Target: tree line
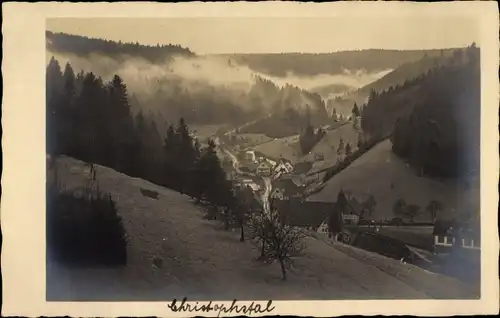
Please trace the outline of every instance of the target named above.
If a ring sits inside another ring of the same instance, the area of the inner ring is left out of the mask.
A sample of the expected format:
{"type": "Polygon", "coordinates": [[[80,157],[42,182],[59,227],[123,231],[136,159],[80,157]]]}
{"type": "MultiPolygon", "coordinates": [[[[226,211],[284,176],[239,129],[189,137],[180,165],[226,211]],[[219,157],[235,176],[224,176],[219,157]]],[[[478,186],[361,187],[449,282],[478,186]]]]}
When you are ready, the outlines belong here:
{"type": "Polygon", "coordinates": [[[91,163],[107,166],[128,175],[145,179],[155,183],[196,197],[200,200],[206,199],[215,204],[228,204],[229,199],[224,196],[230,189],[216,153],[214,141],[209,141],[207,147],[202,148],[190,131],[184,119],[180,118],[177,125],[170,125],[164,138],[160,136],[155,122],[151,116],[140,112],[134,116],[130,108],[127,86],[117,74],[107,82],[92,73],[80,72],[76,75],[70,64],[66,64],[63,72],[57,59],[52,58],[47,67],[47,90],[46,94],[47,112],[47,152],[52,155],[67,155],[91,163]]]}
{"type": "MultiPolygon", "coordinates": [[[[278,218],[279,214],[274,208],[274,214],[264,215],[261,205],[256,204],[252,190],[248,187],[240,188],[227,179],[216,150],[216,141],[209,139],[206,146],[201,146],[182,117],[176,125],[170,124],[164,138],[160,136],[156,124],[151,115],[140,112],[134,117],[130,109],[127,86],[117,74],[108,82],[90,72],[75,73],[70,64],[66,64],[63,71],[56,59],[52,57],[47,68],[46,106],[47,124],[47,153],[54,157],[66,155],[88,162],[106,166],[131,176],[141,178],[190,196],[196,203],[206,206],[207,218],[221,220],[226,231],[235,226],[240,229],[240,241],[246,241],[246,226],[250,230],[248,235],[252,241],[262,247],[262,256],[268,260],[278,260],[282,266],[282,276],[286,279],[286,265],[290,263],[290,256],[299,249],[301,234],[278,218]]],[[[68,193],[57,195],[50,191],[54,203],[67,198],[80,209],[86,209],[100,203],[99,208],[109,214],[110,222],[95,225],[100,219],[95,217],[97,213],[92,213],[88,221],[79,227],[93,226],[100,229],[109,225],[115,233],[120,228],[120,233],[109,238],[107,242],[121,251],[125,250],[124,232],[113,201],[108,197],[83,201],[68,193]]],[[[95,255],[73,255],[61,241],[64,235],[78,240],[81,235],[73,237],[67,225],[60,223],[67,211],[60,210],[61,206],[50,213],[50,227],[60,229],[61,236],[51,238],[52,246],[73,258],[77,257],[95,260],[95,255]]],[[[126,254],[112,256],[112,262],[126,263],[126,254]]],[[[94,238],[87,247],[89,254],[96,247],[94,238]]],[[[80,218],[72,218],[70,222],[81,222],[80,218]]]]}
{"type": "Polygon", "coordinates": [[[162,45],[158,44],[154,46],[148,45],[144,45],[137,43],[126,43],[82,36],[62,33],[56,33],[46,30],[47,48],[52,51],[64,53],[72,53],[77,55],[84,56],[94,53],[100,53],[108,55],[114,58],[123,58],[123,55],[129,55],[142,57],[152,62],[163,62],[174,55],[192,56],[196,55],[187,48],[172,44],[162,45]]]}
{"type": "Polygon", "coordinates": [[[308,154],[320,140],[326,136],[326,132],[320,127],[315,131],[311,121],[310,109],[307,105],[306,114],[306,123],[307,123],[306,127],[299,137],[299,143],[302,154],[308,154]]]}
{"type": "Polygon", "coordinates": [[[370,49],[366,50],[346,51],[330,53],[289,53],[267,54],[238,54],[226,55],[239,63],[248,65],[252,69],[267,74],[280,77],[286,77],[290,73],[300,76],[313,76],[319,74],[337,74],[342,73],[344,69],[353,70],[364,69],[371,72],[397,68],[400,65],[421,59],[426,54],[431,57],[441,55],[442,50],[415,50],[411,51],[407,50],[391,50],[370,49]]]}

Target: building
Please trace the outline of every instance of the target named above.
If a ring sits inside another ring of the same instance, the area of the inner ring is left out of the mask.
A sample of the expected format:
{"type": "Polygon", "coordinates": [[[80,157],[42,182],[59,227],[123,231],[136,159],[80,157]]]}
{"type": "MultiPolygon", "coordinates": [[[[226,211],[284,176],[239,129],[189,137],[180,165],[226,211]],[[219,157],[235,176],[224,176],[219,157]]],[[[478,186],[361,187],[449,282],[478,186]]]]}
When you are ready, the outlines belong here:
{"type": "Polygon", "coordinates": [[[357,225],[359,222],[359,216],[356,214],[344,214],[343,212],[342,217],[343,223],[347,225],[357,225]]]}
{"type": "Polygon", "coordinates": [[[302,198],[303,195],[306,188],[305,183],[301,176],[287,175],[272,181],[272,187],[273,189],[270,195],[272,199],[273,198],[279,199],[286,200],[297,198],[302,198]]]}
{"type": "MultiPolygon", "coordinates": [[[[348,207],[346,211],[342,211],[342,217],[344,224],[349,225],[357,225],[359,222],[360,216],[364,214],[364,208],[362,203],[358,201],[357,197],[351,196],[350,196],[348,200],[348,207]]],[[[345,192],[346,194],[349,192],[345,192]]]]}
{"type": "Polygon", "coordinates": [[[281,175],[288,174],[292,173],[294,169],[293,168],[292,164],[288,161],[284,159],[281,159],[279,163],[274,167],[273,172],[273,176],[276,178],[280,177],[281,175]]]}
{"type": "Polygon", "coordinates": [[[317,161],[324,161],[325,159],[325,158],[323,153],[314,153],[314,160],[317,161]]]}
{"type": "Polygon", "coordinates": [[[257,175],[262,176],[270,176],[271,174],[271,166],[268,162],[264,161],[263,161],[257,166],[256,171],[257,175]]]}
{"type": "Polygon", "coordinates": [[[457,222],[442,220],[436,220],[433,231],[434,241],[434,249],[436,253],[449,253],[454,248],[469,250],[480,250],[480,232],[478,226],[471,226],[468,224],[461,224],[457,222]]]}
{"type": "Polygon", "coordinates": [[[290,200],[273,200],[272,203],[273,207],[276,208],[280,216],[281,221],[288,225],[298,227],[316,232],[317,232],[325,221],[333,211],[333,206],[331,203],[325,202],[305,201],[296,199],[290,200]]]}
{"type": "Polygon", "coordinates": [[[255,162],[256,160],[256,156],[254,151],[246,151],[244,154],[245,161],[246,160],[251,162],[255,162]]]}

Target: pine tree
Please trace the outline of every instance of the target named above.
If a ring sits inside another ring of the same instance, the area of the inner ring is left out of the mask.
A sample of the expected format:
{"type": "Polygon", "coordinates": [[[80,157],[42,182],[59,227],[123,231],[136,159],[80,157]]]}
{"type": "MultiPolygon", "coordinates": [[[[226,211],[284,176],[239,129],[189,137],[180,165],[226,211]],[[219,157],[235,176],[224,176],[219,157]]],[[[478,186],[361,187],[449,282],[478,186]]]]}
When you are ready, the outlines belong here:
{"type": "Polygon", "coordinates": [[[201,157],[197,169],[197,175],[198,177],[195,184],[196,186],[196,196],[199,201],[204,198],[210,202],[215,206],[221,207],[227,205],[227,183],[225,177],[225,173],[221,165],[218,157],[216,153],[216,146],[213,140],[208,140],[208,147],[205,152],[201,157]]]}
{"type": "Polygon", "coordinates": [[[127,88],[120,76],[115,75],[108,85],[109,101],[115,123],[113,126],[112,138],[117,144],[117,148],[115,154],[115,158],[116,164],[119,170],[130,174],[135,175],[139,167],[139,155],[138,151],[139,143],[139,139],[134,130],[134,124],[130,109],[130,105],[128,99],[128,95],[127,88]]]}
{"type": "Polygon", "coordinates": [[[178,164],[178,157],[177,155],[179,147],[179,138],[174,128],[171,124],[167,130],[166,136],[164,142],[164,170],[163,168],[164,176],[164,185],[171,187],[177,188],[178,182],[180,175],[177,168],[178,164]]]}
{"type": "Polygon", "coordinates": [[[359,117],[360,115],[360,111],[358,107],[356,102],[355,102],[353,107],[352,112],[353,119],[359,117]]]}
{"type": "Polygon", "coordinates": [[[338,194],[337,199],[337,200],[335,204],[336,208],[342,213],[347,213],[348,203],[347,199],[344,192],[343,193],[343,189],[342,188],[338,194]]]}
{"type": "Polygon", "coordinates": [[[337,150],[337,154],[340,154],[338,155],[342,154],[343,150],[344,152],[344,142],[342,138],[341,138],[339,142],[339,145],[337,150]]]}
{"type": "Polygon", "coordinates": [[[337,112],[335,108],[333,108],[332,115],[333,120],[336,122],[338,121],[338,117],[337,112]]]}
{"type": "Polygon", "coordinates": [[[53,57],[52,57],[46,69],[46,117],[47,137],[46,135],[47,143],[47,152],[51,154],[55,154],[59,153],[58,136],[59,135],[57,130],[58,124],[61,121],[59,112],[61,107],[61,93],[63,85],[63,76],[59,62],[53,57]]]}
{"type": "Polygon", "coordinates": [[[99,84],[95,75],[91,72],[85,75],[82,84],[81,92],[76,101],[76,108],[77,110],[75,115],[78,119],[75,123],[76,138],[75,143],[75,156],[87,162],[99,162],[102,157],[100,151],[105,148],[103,145],[104,141],[103,136],[98,134],[106,127],[107,122],[102,113],[104,108],[103,89],[99,84]]]}
{"type": "Polygon", "coordinates": [[[59,109],[57,110],[58,116],[58,120],[55,128],[57,132],[57,139],[59,143],[59,153],[71,154],[74,143],[72,142],[74,137],[74,124],[77,119],[73,116],[76,96],[75,91],[75,75],[71,65],[67,62],[63,76],[63,87],[59,109]]]}
{"type": "Polygon", "coordinates": [[[352,151],[350,144],[351,143],[347,143],[345,146],[345,152],[346,156],[350,155],[351,153],[351,149],[352,151]]]}
{"type": "Polygon", "coordinates": [[[178,160],[180,172],[184,176],[181,180],[181,192],[189,194],[193,192],[191,185],[194,181],[193,171],[195,171],[195,166],[197,159],[198,154],[194,144],[194,141],[186,124],[183,118],[180,118],[179,123],[177,127],[176,133],[179,139],[179,147],[178,160]]]}
{"type": "Polygon", "coordinates": [[[360,149],[364,146],[363,145],[364,142],[361,134],[358,134],[357,148],[360,149]]]}
{"type": "Polygon", "coordinates": [[[150,154],[151,156],[150,150],[148,146],[148,134],[145,119],[143,115],[142,111],[139,111],[135,117],[134,121],[135,125],[135,130],[138,137],[138,151],[139,159],[140,166],[137,171],[138,175],[143,175],[148,177],[152,177],[151,176],[150,170],[152,162],[150,160],[150,154]]]}

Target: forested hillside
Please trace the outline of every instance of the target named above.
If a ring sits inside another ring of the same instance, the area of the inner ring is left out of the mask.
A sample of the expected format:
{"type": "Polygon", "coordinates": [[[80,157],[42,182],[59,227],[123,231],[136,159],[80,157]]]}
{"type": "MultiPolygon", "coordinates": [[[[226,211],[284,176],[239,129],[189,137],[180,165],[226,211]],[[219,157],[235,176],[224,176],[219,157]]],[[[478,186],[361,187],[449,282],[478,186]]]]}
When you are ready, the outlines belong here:
{"type": "MultiPolygon", "coordinates": [[[[55,56],[61,64],[70,63],[77,73],[82,69],[106,80],[111,79],[116,73],[126,82],[130,96],[129,101],[134,115],[141,111],[145,114],[151,114],[158,118],[163,118],[176,123],[181,117],[190,123],[200,125],[211,125],[230,124],[235,126],[265,117],[271,113],[281,113],[280,108],[290,108],[300,116],[304,116],[308,104],[313,118],[321,118],[325,115],[324,106],[320,96],[290,84],[281,86],[243,66],[228,64],[228,60],[215,57],[198,57],[188,50],[175,45],[147,46],[137,44],[126,44],[105,40],[47,32],[47,57],[55,56]]],[[[259,132],[268,132],[267,123],[263,129],[259,128],[259,132]]],[[[296,128],[281,127],[287,132],[296,128]]],[[[164,119],[157,123],[164,126],[164,119]]],[[[158,127],[162,132],[166,127],[158,127]]]]}
{"type": "Polygon", "coordinates": [[[253,124],[240,131],[247,133],[263,133],[272,138],[280,138],[302,133],[308,125],[320,126],[328,122],[329,118],[323,101],[319,95],[315,93],[311,93],[307,91],[291,85],[287,85],[275,91],[276,97],[271,108],[271,116],[259,121],[253,124]]]}
{"type": "Polygon", "coordinates": [[[421,50],[406,51],[394,50],[368,49],[367,50],[349,51],[345,51],[330,53],[320,53],[316,54],[308,53],[290,53],[268,54],[230,54],[220,55],[231,59],[240,64],[247,65],[252,69],[272,76],[283,77],[289,75],[289,73],[300,76],[311,76],[321,74],[337,74],[342,73],[345,69],[352,70],[364,70],[368,72],[374,72],[389,69],[394,69],[405,63],[416,61],[420,59],[426,54],[430,57],[441,55],[441,50],[429,50],[425,51],[421,50]]]}
{"type": "Polygon", "coordinates": [[[431,51],[431,54],[426,52],[422,54],[420,58],[402,64],[381,78],[359,89],[348,92],[329,101],[327,105],[329,109],[335,108],[337,112],[344,113],[349,112],[353,103],[364,104],[369,97],[371,92],[374,91],[377,93],[397,86],[403,85],[407,82],[411,81],[427,73],[430,69],[438,67],[447,61],[448,58],[453,55],[454,49],[447,49],[445,50],[439,50],[431,51]]]}
{"type": "Polygon", "coordinates": [[[445,177],[455,177],[473,174],[477,175],[479,167],[480,95],[480,74],[479,49],[473,45],[465,49],[457,50],[445,62],[412,80],[379,93],[372,91],[368,102],[363,109],[361,125],[364,131],[373,138],[377,138],[392,135],[393,147],[395,153],[409,161],[412,166],[419,169],[421,173],[445,177]]]}
{"type": "Polygon", "coordinates": [[[75,35],[46,31],[47,47],[49,51],[64,53],[70,53],[81,56],[86,56],[93,53],[105,54],[111,57],[120,59],[124,57],[123,55],[135,56],[144,58],[152,62],[163,62],[167,59],[175,55],[194,56],[194,53],[187,48],[172,44],[151,46],[134,43],[124,43],[75,35]]]}
{"type": "Polygon", "coordinates": [[[138,177],[178,191],[182,193],[187,193],[199,199],[204,198],[215,204],[226,205],[235,203],[230,191],[231,185],[226,179],[215,150],[214,142],[208,141],[208,147],[203,149],[191,133],[185,121],[181,118],[176,126],[170,125],[165,136],[160,136],[156,124],[151,116],[143,115],[141,111],[135,116],[131,113],[127,87],[122,79],[117,74],[109,81],[105,81],[91,72],[75,74],[70,64],[66,64],[63,72],[58,61],[52,58],[47,68],[46,78],[47,128],[47,153],[53,155],[66,155],[90,163],[100,164],[134,177],[138,177]]]}

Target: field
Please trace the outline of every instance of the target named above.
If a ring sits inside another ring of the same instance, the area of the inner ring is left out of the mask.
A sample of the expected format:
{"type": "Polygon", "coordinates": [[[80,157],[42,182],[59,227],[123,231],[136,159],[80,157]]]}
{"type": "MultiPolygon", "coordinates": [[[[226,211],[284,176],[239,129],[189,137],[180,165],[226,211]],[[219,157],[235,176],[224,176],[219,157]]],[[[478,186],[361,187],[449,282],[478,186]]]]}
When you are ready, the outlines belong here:
{"type": "Polygon", "coordinates": [[[264,134],[254,133],[243,133],[241,134],[233,134],[237,139],[237,140],[236,144],[239,145],[240,150],[241,149],[245,149],[249,147],[253,147],[261,144],[269,142],[274,140],[275,139],[269,137],[264,134]]]}
{"type": "Polygon", "coordinates": [[[335,201],[340,189],[352,192],[353,195],[363,196],[372,193],[376,201],[376,207],[373,215],[373,219],[394,218],[392,206],[397,199],[404,199],[407,204],[415,204],[422,208],[414,220],[423,222],[430,221],[430,215],[424,210],[430,200],[439,200],[444,206],[443,211],[437,211],[437,217],[452,217],[465,210],[474,211],[479,211],[479,188],[472,188],[467,191],[463,185],[452,181],[443,181],[417,176],[415,172],[400,159],[391,152],[392,143],[388,140],[379,144],[356,160],[352,164],[329,180],[323,190],[311,196],[308,200],[330,202],[335,201]]]}
{"type": "Polygon", "coordinates": [[[190,125],[190,129],[198,136],[202,139],[208,138],[211,137],[216,134],[219,130],[231,128],[227,125],[190,125]]]}
{"type": "Polygon", "coordinates": [[[325,160],[321,161],[315,162],[311,171],[312,172],[326,168],[335,165],[337,161],[338,155],[337,151],[339,146],[340,140],[342,139],[345,145],[349,143],[353,152],[357,147],[358,137],[359,133],[358,130],[354,129],[352,122],[348,122],[336,129],[331,131],[327,130],[326,132],[326,136],[316,144],[311,152],[312,154],[316,153],[324,155],[325,160]]]}
{"type": "Polygon", "coordinates": [[[259,145],[253,148],[256,151],[258,151],[270,157],[274,158],[278,158],[283,157],[289,160],[293,163],[297,162],[301,159],[301,155],[300,148],[298,143],[299,139],[299,135],[289,136],[291,137],[280,138],[270,142],[259,145]]]}
{"type": "MultiPolygon", "coordinates": [[[[378,234],[399,240],[404,243],[413,246],[424,249],[431,252],[433,245],[433,227],[431,226],[383,226],[379,228],[378,234]]],[[[374,228],[369,229],[366,227],[360,227],[367,230],[374,230],[374,228]]]]}
{"type": "Polygon", "coordinates": [[[314,162],[312,171],[320,170],[335,164],[338,156],[337,151],[339,145],[340,139],[343,139],[344,144],[349,143],[353,151],[356,149],[358,138],[358,131],[354,129],[352,123],[349,122],[333,130],[326,130],[326,136],[316,144],[309,154],[303,155],[298,144],[299,139],[298,135],[282,138],[256,146],[254,150],[261,152],[266,155],[275,158],[284,157],[294,163],[307,161],[314,162]],[[323,154],[325,160],[319,161],[315,161],[315,154],[323,154]]]}
{"type": "MultiPolygon", "coordinates": [[[[116,202],[130,240],[127,250],[128,262],[126,268],[64,268],[51,260],[47,259],[47,301],[164,301],[185,296],[192,300],[229,300],[235,298],[242,300],[272,300],[384,299],[475,298],[478,293],[469,286],[449,277],[428,272],[418,267],[339,244],[325,242],[320,239],[311,237],[305,240],[306,251],[295,259],[286,282],[281,281],[279,265],[275,263],[266,265],[254,259],[260,253],[252,244],[239,242],[239,233],[221,230],[222,225],[216,221],[204,221],[202,209],[194,205],[189,197],[136,178],[132,178],[105,167],[96,166],[97,178],[101,191],[109,193],[116,202]],[[158,192],[158,200],[141,195],[141,188],[158,192]],[[159,256],[164,262],[160,268],[153,268],[152,259],[159,256]]],[[[79,188],[87,179],[83,162],[62,156],[56,163],[60,182],[67,189],[79,188]]]]}

